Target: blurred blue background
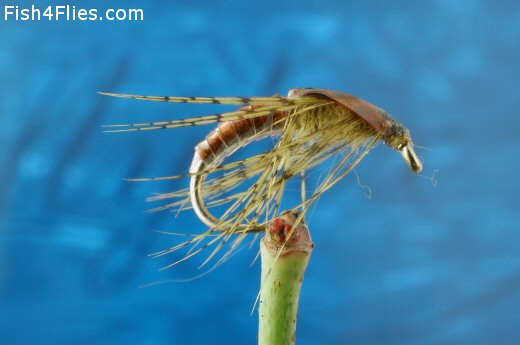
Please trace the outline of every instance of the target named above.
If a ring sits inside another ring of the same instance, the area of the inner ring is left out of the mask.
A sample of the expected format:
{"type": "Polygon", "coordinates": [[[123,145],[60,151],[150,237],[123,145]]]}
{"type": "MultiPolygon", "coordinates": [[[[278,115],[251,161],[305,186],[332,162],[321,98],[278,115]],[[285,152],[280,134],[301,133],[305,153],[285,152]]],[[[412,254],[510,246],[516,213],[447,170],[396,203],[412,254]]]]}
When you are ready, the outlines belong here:
{"type": "MultiPolygon", "coordinates": [[[[360,184],[371,187],[370,200],[354,175],[348,177],[322,198],[309,222],[316,246],[303,286],[297,335],[298,344],[520,344],[520,304],[519,159],[520,4],[516,1],[308,1],[160,1],[136,2],[96,1],[68,3],[87,8],[143,8],[144,22],[30,22],[0,21],[0,344],[256,344],[257,316],[249,316],[259,287],[259,263],[249,267],[258,250],[243,250],[221,268],[195,281],[140,287],[147,283],[196,277],[199,258],[164,271],[158,270],[178,258],[175,254],[153,259],[146,255],[178,243],[179,239],[152,230],[194,233],[205,229],[192,214],[144,213],[151,205],[143,201],[149,194],[187,187],[187,180],[165,183],[128,183],[123,177],[163,176],[187,172],[194,146],[213,126],[141,133],[103,134],[102,124],[151,121],[207,114],[224,110],[217,107],[150,103],[101,97],[96,91],[167,95],[270,95],[297,87],[320,87],[340,90],[365,98],[395,115],[410,128],[424,160],[426,178],[435,175],[436,185],[429,179],[412,174],[398,154],[381,144],[357,168],[360,184]]],[[[51,3],[37,1],[41,8],[51,3]]]]}

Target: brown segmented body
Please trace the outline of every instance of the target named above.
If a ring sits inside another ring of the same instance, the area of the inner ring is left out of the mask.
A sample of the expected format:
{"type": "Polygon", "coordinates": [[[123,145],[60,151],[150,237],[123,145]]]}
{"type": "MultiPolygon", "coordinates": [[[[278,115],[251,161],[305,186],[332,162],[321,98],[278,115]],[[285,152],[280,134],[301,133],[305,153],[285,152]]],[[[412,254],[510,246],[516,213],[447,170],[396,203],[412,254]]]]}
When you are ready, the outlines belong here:
{"type": "MultiPolygon", "coordinates": [[[[243,140],[270,127],[277,130],[283,126],[283,121],[285,114],[281,112],[275,112],[270,115],[261,116],[250,119],[239,119],[220,123],[213,131],[209,133],[203,141],[196,145],[195,150],[203,161],[207,164],[220,159],[231,151],[243,140]]],[[[256,109],[262,106],[249,106],[241,109],[256,109]]]]}

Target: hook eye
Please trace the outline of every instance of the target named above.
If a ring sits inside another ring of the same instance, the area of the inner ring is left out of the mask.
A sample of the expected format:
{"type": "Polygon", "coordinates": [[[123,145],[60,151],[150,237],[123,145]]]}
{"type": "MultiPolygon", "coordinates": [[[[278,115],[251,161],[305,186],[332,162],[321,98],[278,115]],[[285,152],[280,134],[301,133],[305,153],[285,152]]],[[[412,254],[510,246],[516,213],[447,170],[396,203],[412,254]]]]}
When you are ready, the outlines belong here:
{"type": "Polygon", "coordinates": [[[409,143],[406,143],[400,150],[403,157],[411,169],[416,173],[421,173],[423,166],[422,162],[418,157],[415,152],[413,148],[413,144],[409,143]]]}

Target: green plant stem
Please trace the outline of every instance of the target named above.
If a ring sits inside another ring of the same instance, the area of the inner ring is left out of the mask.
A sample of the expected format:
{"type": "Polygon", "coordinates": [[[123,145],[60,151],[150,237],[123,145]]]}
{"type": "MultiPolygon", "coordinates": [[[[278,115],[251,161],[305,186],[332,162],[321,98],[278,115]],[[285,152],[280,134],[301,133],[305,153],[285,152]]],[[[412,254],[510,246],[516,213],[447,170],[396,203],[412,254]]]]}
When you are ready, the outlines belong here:
{"type": "Polygon", "coordinates": [[[286,213],[275,221],[275,225],[271,225],[261,243],[262,273],[259,312],[259,345],[288,345],[295,344],[296,334],[296,326],[300,292],[305,271],[308,265],[313,246],[308,228],[302,224],[298,225],[295,230],[290,230],[295,218],[290,213],[286,213]],[[282,228],[280,233],[280,224],[282,228]],[[289,237],[288,241],[284,240],[289,237]]]}

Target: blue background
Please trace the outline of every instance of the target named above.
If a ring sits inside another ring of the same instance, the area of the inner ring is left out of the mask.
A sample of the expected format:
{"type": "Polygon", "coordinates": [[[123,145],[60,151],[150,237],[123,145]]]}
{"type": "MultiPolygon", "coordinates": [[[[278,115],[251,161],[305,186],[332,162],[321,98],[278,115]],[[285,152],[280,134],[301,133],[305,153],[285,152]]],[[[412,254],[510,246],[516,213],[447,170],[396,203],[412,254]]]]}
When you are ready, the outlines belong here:
{"type": "Polygon", "coordinates": [[[177,1],[121,2],[109,1],[70,2],[86,8],[144,8],[145,22],[0,22],[0,344],[256,344],[257,316],[249,316],[259,287],[259,263],[249,267],[258,250],[243,250],[225,265],[192,282],[162,284],[140,289],[143,284],[197,276],[200,258],[162,272],[158,270],[180,257],[173,254],[154,260],[146,255],[178,243],[179,239],[152,230],[194,233],[205,229],[189,211],[175,219],[173,213],[144,214],[150,193],[187,187],[187,181],[164,183],[127,183],[123,177],[161,176],[186,172],[195,146],[213,126],[141,133],[102,134],[101,124],[173,119],[222,111],[217,107],[150,103],[101,97],[95,91],[106,91],[164,95],[270,95],[297,87],[321,87],[340,90],[365,98],[392,113],[411,129],[424,161],[426,178],[435,174],[436,183],[411,173],[398,154],[381,144],[357,168],[361,184],[372,188],[371,200],[352,174],[319,201],[310,223],[316,247],[302,288],[297,344],[520,344],[519,159],[520,4],[516,1],[360,1],[269,1],[177,1]]]}

